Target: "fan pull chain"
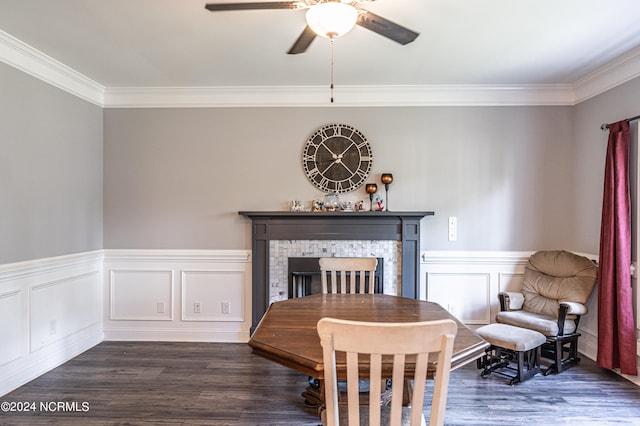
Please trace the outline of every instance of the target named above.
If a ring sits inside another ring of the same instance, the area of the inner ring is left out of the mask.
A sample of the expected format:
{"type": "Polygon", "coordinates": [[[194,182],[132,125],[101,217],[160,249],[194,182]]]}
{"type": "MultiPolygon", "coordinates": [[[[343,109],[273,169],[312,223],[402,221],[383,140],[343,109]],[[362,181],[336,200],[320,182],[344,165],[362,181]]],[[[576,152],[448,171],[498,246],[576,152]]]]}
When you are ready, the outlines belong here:
{"type": "Polygon", "coordinates": [[[334,101],[333,93],[334,87],[334,43],[335,37],[330,37],[331,53],[330,74],[330,102],[333,103],[334,101]]]}

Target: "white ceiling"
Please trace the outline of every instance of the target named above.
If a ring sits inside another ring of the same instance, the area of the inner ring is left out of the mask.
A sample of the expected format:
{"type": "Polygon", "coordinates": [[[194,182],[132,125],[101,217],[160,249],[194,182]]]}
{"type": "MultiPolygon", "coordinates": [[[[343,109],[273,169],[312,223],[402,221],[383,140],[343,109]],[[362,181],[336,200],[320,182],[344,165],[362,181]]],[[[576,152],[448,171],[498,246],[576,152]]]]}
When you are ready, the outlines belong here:
{"type": "MultiPolygon", "coordinates": [[[[285,53],[305,26],[304,10],[262,10],[212,13],[204,9],[205,0],[1,0],[0,5],[0,30],[32,48],[62,63],[108,90],[118,88],[172,88],[269,87],[316,87],[326,91],[329,81],[330,48],[327,39],[317,38],[305,54],[289,55],[285,53]]],[[[399,86],[439,88],[467,86],[480,87],[573,87],[625,58],[640,56],[640,0],[377,0],[363,5],[366,9],[420,33],[413,43],[403,46],[361,27],[338,39],[335,46],[335,87],[388,87],[399,86]]],[[[640,70],[627,70],[625,79],[640,74],[640,70]]]]}

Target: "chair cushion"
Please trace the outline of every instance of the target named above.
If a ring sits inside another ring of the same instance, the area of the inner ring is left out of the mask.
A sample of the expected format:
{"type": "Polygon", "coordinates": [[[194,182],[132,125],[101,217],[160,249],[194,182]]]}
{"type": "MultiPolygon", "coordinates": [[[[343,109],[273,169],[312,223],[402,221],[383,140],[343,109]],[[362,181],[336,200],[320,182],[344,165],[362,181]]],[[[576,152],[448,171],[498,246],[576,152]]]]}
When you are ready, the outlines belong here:
{"type": "Polygon", "coordinates": [[[516,351],[528,351],[544,344],[546,340],[545,336],[539,332],[529,329],[513,326],[506,324],[495,323],[480,327],[475,332],[490,343],[495,346],[516,351]]]}
{"type": "Polygon", "coordinates": [[[531,255],[525,268],[522,289],[525,298],[523,309],[529,312],[541,314],[548,317],[557,318],[560,302],[578,302],[582,304],[586,304],[593,291],[597,277],[597,267],[590,259],[562,250],[556,251],[540,251],[531,255]]]}
{"type": "MultiPolygon", "coordinates": [[[[340,426],[349,426],[348,417],[348,405],[339,405],[339,412],[340,426]]],[[[390,425],[390,407],[386,406],[381,407],[380,425],[390,425]]],[[[360,425],[369,425],[369,420],[368,412],[369,407],[367,404],[360,407],[360,425]]],[[[402,407],[402,415],[401,426],[410,426],[411,407],[402,407]]],[[[326,409],[322,409],[321,416],[322,425],[326,425],[326,409]]],[[[426,426],[424,415],[422,415],[421,426],[426,426]]]]}
{"type": "MultiPolygon", "coordinates": [[[[507,311],[503,312],[499,312],[496,317],[496,322],[537,331],[549,337],[557,336],[559,331],[557,322],[557,318],[546,315],[524,311],[507,311]]],[[[565,321],[563,334],[570,334],[576,332],[576,326],[573,320],[574,316],[568,316],[565,321]]]]}

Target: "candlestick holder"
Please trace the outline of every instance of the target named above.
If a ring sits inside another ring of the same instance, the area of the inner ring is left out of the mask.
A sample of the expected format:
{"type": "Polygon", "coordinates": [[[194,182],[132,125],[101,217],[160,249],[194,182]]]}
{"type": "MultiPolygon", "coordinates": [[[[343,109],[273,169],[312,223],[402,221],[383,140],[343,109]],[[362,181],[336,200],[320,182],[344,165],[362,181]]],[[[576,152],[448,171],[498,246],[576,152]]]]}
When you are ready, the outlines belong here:
{"type": "Polygon", "coordinates": [[[374,211],[373,208],[373,196],[377,191],[377,185],[374,183],[368,183],[364,186],[366,191],[369,195],[370,201],[370,211],[374,211]]]}
{"type": "Polygon", "coordinates": [[[389,201],[388,192],[390,184],[393,182],[393,175],[390,173],[383,173],[381,176],[381,181],[384,185],[385,189],[386,207],[386,211],[389,211],[389,201]]]}

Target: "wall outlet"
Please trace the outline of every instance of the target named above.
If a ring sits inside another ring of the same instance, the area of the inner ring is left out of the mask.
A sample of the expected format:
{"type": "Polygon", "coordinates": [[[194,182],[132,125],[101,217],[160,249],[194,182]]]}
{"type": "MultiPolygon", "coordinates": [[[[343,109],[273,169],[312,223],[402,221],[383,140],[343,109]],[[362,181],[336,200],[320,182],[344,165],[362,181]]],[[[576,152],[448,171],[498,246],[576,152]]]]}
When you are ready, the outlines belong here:
{"type": "Polygon", "coordinates": [[[201,302],[194,302],[193,308],[193,312],[196,314],[200,314],[202,312],[201,309],[202,309],[201,302]]]}
{"type": "Polygon", "coordinates": [[[52,335],[56,334],[57,332],[57,322],[55,319],[51,319],[49,323],[49,334],[52,335]]]}
{"type": "Polygon", "coordinates": [[[164,302],[157,302],[157,313],[163,314],[164,312],[165,314],[165,307],[164,302]]]}
{"type": "Polygon", "coordinates": [[[457,217],[452,216],[448,218],[448,240],[451,241],[456,241],[457,239],[457,217]]]}
{"type": "Polygon", "coordinates": [[[221,304],[221,310],[222,314],[230,314],[230,302],[228,301],[222,301],[221,304]]]}

